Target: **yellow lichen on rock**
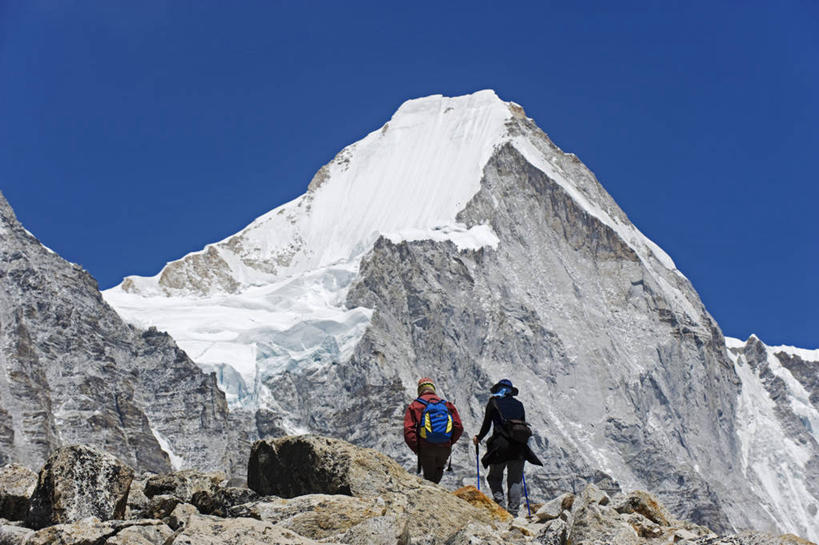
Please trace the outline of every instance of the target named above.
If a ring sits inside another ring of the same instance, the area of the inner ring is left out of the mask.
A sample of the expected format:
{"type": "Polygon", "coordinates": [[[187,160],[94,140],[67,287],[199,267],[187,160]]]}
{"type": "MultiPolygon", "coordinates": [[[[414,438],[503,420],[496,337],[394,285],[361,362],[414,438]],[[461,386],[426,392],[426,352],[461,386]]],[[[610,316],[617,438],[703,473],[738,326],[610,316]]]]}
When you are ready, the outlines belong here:
{"type": "Polygon", "coordinates": [[[454,491],[454,495],[474,506],[489,513],[493,519],[504,522],[514,519],[508,512],[491,499],[471,485],[467,485],[454,491]]]}

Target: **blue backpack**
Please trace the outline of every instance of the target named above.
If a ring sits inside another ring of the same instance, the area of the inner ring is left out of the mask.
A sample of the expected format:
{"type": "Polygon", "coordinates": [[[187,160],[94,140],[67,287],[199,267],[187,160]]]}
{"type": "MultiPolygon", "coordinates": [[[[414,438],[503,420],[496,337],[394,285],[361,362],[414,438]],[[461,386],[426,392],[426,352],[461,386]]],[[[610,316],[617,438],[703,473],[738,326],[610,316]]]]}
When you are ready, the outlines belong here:
{"type": "Polygon", "coordinates": [[[446,443],[450,441],[452,437],[453,425],[453,419],[446,405],[446,401],[442,399],[437,402],[430,402],[417,397],[416,401],[426,406],[421,416],[421,420],[418,424],[420,437],[430,443],[446,443]]]}

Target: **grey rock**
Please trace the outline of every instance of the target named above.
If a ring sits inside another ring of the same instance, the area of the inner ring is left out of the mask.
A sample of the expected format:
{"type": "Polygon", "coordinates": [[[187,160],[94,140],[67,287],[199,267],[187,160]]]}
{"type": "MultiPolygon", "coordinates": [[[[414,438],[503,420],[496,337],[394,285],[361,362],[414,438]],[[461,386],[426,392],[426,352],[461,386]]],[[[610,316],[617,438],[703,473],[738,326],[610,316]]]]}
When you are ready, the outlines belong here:
{"type": "Polygon", "coordinates": [[[567,524],[563,520],[557,519],[549,522],[544,527],[536,536],[534,541],[541,545],[566,545],[569,528],[567,524]]]}
{"type": "Polygon", "coordinates": [[[564,511],[571,509],[575,498],[573,494],[566,493],[551,500],[538,509],[535,514],[536,518],[541,521],[547,521],[559,518],[564,511]]]}
{"type": "Polygon", "coordinates": [[[125,517],[127,519],[140,519],[145,518],[144,513],[150,501],[145,494],[144,490],[147,479],[143,477],[133,479],[129,489],[125,517]]]}
{"type": "Polygon", "coordinates": [[[54,525],[40,530],[30,535],[25,545],[162,545],[173,535],[169,528],[160,522],[153,520],[113,521],[101,521],[93,517],[89,517],[72,523],[54,525]]]}
{"type": "Polygon", "coordinates": [[[187,524],[187,522],[192,515],[199,514],[199,512],[196,507],[190,504],[181,503],[176,505],[170,516],[168,518],[168,526],[174,530],[177,530],[187,524]]]}
{"type": "Polygon", "coordinates": [[[145,496],[151,498],[157,495],[167,495],[176,497],[180,502],[191,503],[194,495],[199,492],[205,492],[212,494],[226,483],[226,475],[220,472],[204,472],[196,470],[184,470],[175,472],[158,475],[148,478],[144,487],[145,496]]]}
{"type": "Polygon", "coordinates": [[[447,545],[504,545],[525,542],[524,538],[518,534],[507,535],[503,535],[495,529],[488,525],[475,523],[468,523],[448,537],[444,544],[447,545]]]}
{"type": "Polygon", "coordinates": [[[586,544],[590,545],[596,541],[611,543],[635,544],[639,543],[639,537],[637,531],[626,521],[621,518],[619,513],[612,507],[608,505],[609,497],[590,483],[575,500],[572,509],[572,522],[567,540],[574,545],[586,544]]]}
{"type": "Polygon", "coordinates": [[[158,521],[148,521],[128,526],[118,531],[114,536],[110,537],[105,541],[105,545],[164,545],[173,536],[174,532],[166,525],[158,521]]]}
{"type": "Polygon", "coordinates": [[[0,524],[0,545],[24,545],[26,541],[34,532],[34,530],[14,525],[0,524]]]}
{"type": "Polygon", "coordinates": [[[18,464],[9,464],[0,468],[0,518],[12,520],[24,520],[28,511],[30,498],[34,491],[37,481],[37,475],[32,470],[18,464]]]}
{"type": "MultiPolygon", "coordinates": [[[[234,508],[230,513],[232,517],[240,517],[244,516],[273,523],[280,527],[287,528],[303,536],[318,540],[331,538],[336,541],[337,536],[346,532],[352,528],[369,520],[384,515],[387,508],[384,500],[373,498],[359,498],[343,495],[310,494],[289,499],[271,498],[264,501],[253,502],[234,508]]],[[[363,535],[383,524],[379,522],[369,530],[362,529],[353,535],[363,535]]],[[[399,530],[399,534],[403,532],[404,520],[403,525],[399,530]]]]}
{"type": "Polygon", "coordinates": [[[172,545],[312,545],[318,542],[301,536],[289,530],[274,525],[269,522],[246,518],[223,519],[202,515],[192,515],[189,519],[182,532],[177,534],[172,545]]]}
{"type": "Polygon", "coordinates": [[[205,514],[225,517],[232,507],[251,502],[260,498],[254,491],[247,488],[239,487],[220,487],[213,490],[202,490],[195,493],[191,496],[191,503],[196,506],[200,513],[205,514]]]}
{"type": "Polygon", "coordinates": [[[664,529],[660,525],[653,522],[641,514],[633,511],[632,513],[625,515],[624,521],[629,524],[639,537],[652,539],[661,537],[664,533],[664,529]]]}
{"type": "Polygon", "coordinates": [[[184,503],[179,497],[167,494],[159,494],[150,498],[149,502],[144,511],[145,518],[160,519],[167,519],[178,505],[184,503]]]}
{"type": "Polygon", "coordinates": [[[37,529],[56,524],[71,523],[87,517],[95,517],[101,520],[120,519],[124,517],[129,489],[133,476],[132,470],[111,455],[86,446],[72,446],[58,449],[48,460],[40,472],[35,490],[32,496],[26,522],[29,527],[37,529]]]}
{"type": "Polygon", "coordinates": [[[610,499],[608,495],[593,484],[588,484],[583,490],[573,503],[573,508],[582,509],[592,504],[607,505],[610,503],[610,499]]]}
{"type": "Polygon", "coordinates": [[[411,545],[411,539],[407,522],[393,515],[387,515],[370,518],[350,528],[342,534],[334,536],[332,541],[349,545],[369,545],[377,543],[387,545],[411,545]]]}
{"type": "MultiPolygon", "coordinates": [[[[37,470],[55,448],[73,444],[89,444],[111,452],[135,469],[157,472],[171,471],[171,452],[187,465],[206,469],[242,467],[245,460],[236,460],[234,447],[242,434],[229,423],[227,404],[212,374],[204,374],[166,334],[153,329],[142,331],[126,324],[102,298],[95,280],[79,266],[68,262],[46,248],[19,223],[5,198],[0,194],[0,463],[15,461],[37,470]],[[160,444],[158,437],[165,438],[167,453],[160,444]]],[[[251,429],[248,421],[241,429],[251,429]]]]}
{"type": "Polygon", "coordinates": [[[632,491],[632,492],[617,499],[613,506],[617,512],[623,514],[638,513],[657,525],[665,526],[669,526],[672,520],[670,513],[648,493],[643,491],[632,491]]]}

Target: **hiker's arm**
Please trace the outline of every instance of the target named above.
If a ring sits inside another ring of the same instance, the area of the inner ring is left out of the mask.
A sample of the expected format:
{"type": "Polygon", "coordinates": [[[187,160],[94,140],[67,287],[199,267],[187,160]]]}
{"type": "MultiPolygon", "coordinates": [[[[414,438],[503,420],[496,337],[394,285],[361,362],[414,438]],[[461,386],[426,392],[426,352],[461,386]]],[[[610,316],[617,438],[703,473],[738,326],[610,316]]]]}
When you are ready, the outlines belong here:
{"type": "Polygon", "coordinates": [[[412,404],[409,405],[405,411],[404,420],[404,440],[413,452],[417,453],[418,442],[416,424],[412,411],[412,404]]]}
{"type": "Polygon", "coordinates": [[[456,407],[452,404],[448,403],[450,411],[452,415],[453,423],[453,432],[451,442],[453,444],[458,441],[464,430],[462,422],[456,407]]]}
{"type": "Polygon", "coordinates": [[[487,406],[485,413],[484,419],[480,430],[477,436],[476,436],[479,443],[488,433],[492,422],[492,415],[495,409],[494,405],[490,402],[487,406]]]}

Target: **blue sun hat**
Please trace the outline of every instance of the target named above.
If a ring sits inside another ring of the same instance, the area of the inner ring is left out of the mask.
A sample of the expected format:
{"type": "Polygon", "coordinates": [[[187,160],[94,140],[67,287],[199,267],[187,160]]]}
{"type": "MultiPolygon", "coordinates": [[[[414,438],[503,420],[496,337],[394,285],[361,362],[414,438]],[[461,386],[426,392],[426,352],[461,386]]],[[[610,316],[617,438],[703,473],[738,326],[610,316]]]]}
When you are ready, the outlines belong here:
{"type": "Polygon", "coordinates": [[[520,392],[517,388],[513,386],[512,382],[508,379],[502,379],[491,388],[490,391],[491,394],[496,397],[504,397],[507,395],[515,396],[520,392]]]}

